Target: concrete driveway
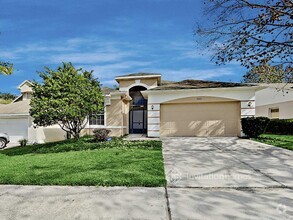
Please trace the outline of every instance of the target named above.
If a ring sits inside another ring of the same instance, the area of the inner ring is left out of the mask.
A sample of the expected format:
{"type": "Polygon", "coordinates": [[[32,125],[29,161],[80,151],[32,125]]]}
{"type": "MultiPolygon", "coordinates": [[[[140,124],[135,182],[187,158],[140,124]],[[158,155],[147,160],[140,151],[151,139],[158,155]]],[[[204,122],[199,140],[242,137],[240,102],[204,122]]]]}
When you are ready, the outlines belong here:
{"type": "Polygon", "coordinates": [[[233,138],[165,138],[163,141],[165,168],[168,184],[167,189],[172,219],[293,219],[293,152],[248,140],[233,138]]]}

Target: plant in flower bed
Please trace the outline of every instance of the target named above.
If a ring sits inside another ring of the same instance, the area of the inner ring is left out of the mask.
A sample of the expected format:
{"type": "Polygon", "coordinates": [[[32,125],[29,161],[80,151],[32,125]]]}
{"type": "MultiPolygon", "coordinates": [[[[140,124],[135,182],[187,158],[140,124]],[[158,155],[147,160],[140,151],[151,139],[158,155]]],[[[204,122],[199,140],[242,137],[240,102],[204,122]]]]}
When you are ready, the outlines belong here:
{"type": "Polygon", "coordinates": [[[95,129],[93,130],[94,136],[94,140],[98,142],[105,141],[109,138],[109,133],[110,135],[111,130],[103,128],[99,129],[95,129]]]}

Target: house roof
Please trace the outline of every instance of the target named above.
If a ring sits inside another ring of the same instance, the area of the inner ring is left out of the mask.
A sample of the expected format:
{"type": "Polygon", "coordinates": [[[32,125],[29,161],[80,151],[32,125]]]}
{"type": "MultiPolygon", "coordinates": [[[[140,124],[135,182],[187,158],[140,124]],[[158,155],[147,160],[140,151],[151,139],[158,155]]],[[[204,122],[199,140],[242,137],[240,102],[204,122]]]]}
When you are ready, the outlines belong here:
{"type": "Polygon", "coordinates": [[[283,90],[283,89],[288,90],[293,90],[293,83],[271,83],[267,84],[263,83],[257,83],[256,85],[269,87],[272,88],[283,90]]]}
{"type": "Polygon", "coordinates": [[[113,92],[117,92],[118,90],[114,88],[106,87],[102,87],[101,89],[103,94],[105,95],[109,94],[113,92]]]}
{"type": "Polygon", "coordinates": [[[161,77],[161,74],[155,73],[132,73],[134,74],[129,74],[115,77],[115,79],[118,83],[120,80],[135,79],[152,78],[159,78],[160,81],[161,77]]]}
{"type": "Polygon", "coordinates": [[[129,77],[144,76],[161,76],[161,74],[157,73],[131,73],[133,74],[129,74],[118,76],[115,78],[122,77],[129,77]]]}
{"type": "Polygon", "coordinates": [[[3,114],[28,114],[30,109],[30,100],[23,100],[25,101],[21,101],[12,103],[5,105],[0,105],[0,115],[3,114]]]}
{"type": "Polygon", "coordinates": [[[18,89],[21,89],[22,86],[26,84],[30,85],[31,87],[33,85],[31,81],[27,80],[23,81],[18,87],[18,89]]]}
{"type": "Polygon", "coordinates": [[[173,90],[192,89],[196,89],[215,88],[225,88],[236,87],[240,87],[255,86],[251,84],[238,83],[228,82],[208,81],[201,80],[197,80],[187,79],[189,80],[185,80],[178,82],[171,82],[161,83],[163,84],[159,86],[149,90],[173,90]]]}

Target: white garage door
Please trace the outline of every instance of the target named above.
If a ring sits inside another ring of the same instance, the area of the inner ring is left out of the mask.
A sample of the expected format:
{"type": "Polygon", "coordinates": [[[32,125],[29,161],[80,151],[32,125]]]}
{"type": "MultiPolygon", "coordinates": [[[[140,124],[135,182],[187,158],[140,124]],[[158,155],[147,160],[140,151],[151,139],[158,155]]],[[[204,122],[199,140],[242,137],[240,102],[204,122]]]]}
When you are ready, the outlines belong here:
{"type": "Polygon", "coordinates": [[[217,103],[200,103],[196,104],[192,103],[176,104],[161,104],[161,126],[160,128],[161,136],[228,136],[236,136],[240,135],[240,102],[219,102],[217,103]]]}
{"type": "Polygon", "coordinates": [[[0,132],[3,133],[7,133],[10,137],[11,144],[12,143],[17,143],[19,139],[26,138],[27,140],[28,136],[28,119],[26,118],[8,118],[6,119],[0,119],[0,132]]]}

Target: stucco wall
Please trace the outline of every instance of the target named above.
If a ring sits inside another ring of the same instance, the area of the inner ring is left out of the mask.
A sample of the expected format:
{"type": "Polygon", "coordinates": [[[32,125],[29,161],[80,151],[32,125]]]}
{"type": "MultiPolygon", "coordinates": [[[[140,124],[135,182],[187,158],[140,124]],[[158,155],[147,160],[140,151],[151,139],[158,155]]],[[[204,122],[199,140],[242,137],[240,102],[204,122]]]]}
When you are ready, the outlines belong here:
{"type": "Polygon", "coordinates": [[[139,82],[140,83],[145,84],[149,86],[157,86],[157,78],[152,78],[150,79],[142,79],[136,80],[138,79],[121,80],[119,83],[119,86],[122,87],[128,87],[139,82]]]}
{"type": "Polygon", "coordinates": [[[111,130],[111,136],[121,136],[127,134],[128,134],[129,114],[129,102],[125,102],[121,99],[115,99],[111,100],[111,105],[107,106],[106,107],[106,125],[105,127],[111,130]]]}
{"type": "Polygon", "coordinates": [[[293,90],[283,90],[279,88],[267,88],[256,92],[256,107],[260,106],[269,105],[277,103],[280,103],[293,101],[293,90]]]}
{"type": "Polygon", "coordinates": [[[122,124],[122,119],[123,121],[122,114],[122,103],[121,99],[114,99],[116,100],[111,100],[111,105],[110,105],[106,107],[106,126],[121,126],[122,124]]]}
{"type": "Polygon", "coordinates": [[[270,117],[269,110],[271,108],[279,108],[279,118],[282,119],[292,119],[293,117],[293,101],[288,101],[290,102],[285,102],[272,104],[260,106],[256,106],[256,116],[259,116],[270,117]]]}
{"type": "Polygon", "coordinates": [[[66,138],[66,132],[61,129],[58,125],[53,125],[55,126],[43,127],[39,127],[35,128],[32,126],[28,128],[29,140],[31,142],[43,143],[59,141],[67,139],[66,138]]]}
{"type": "Polygon", "coordinates": [[[270,88],[272,87],[256,92],[256,116],[259,116],[270,117],[269,109],[272,108],[279,108],[279,118],[282,119],[289,119],[293,118],[293,90],[283,90],[279,88],[270,88]]]}

